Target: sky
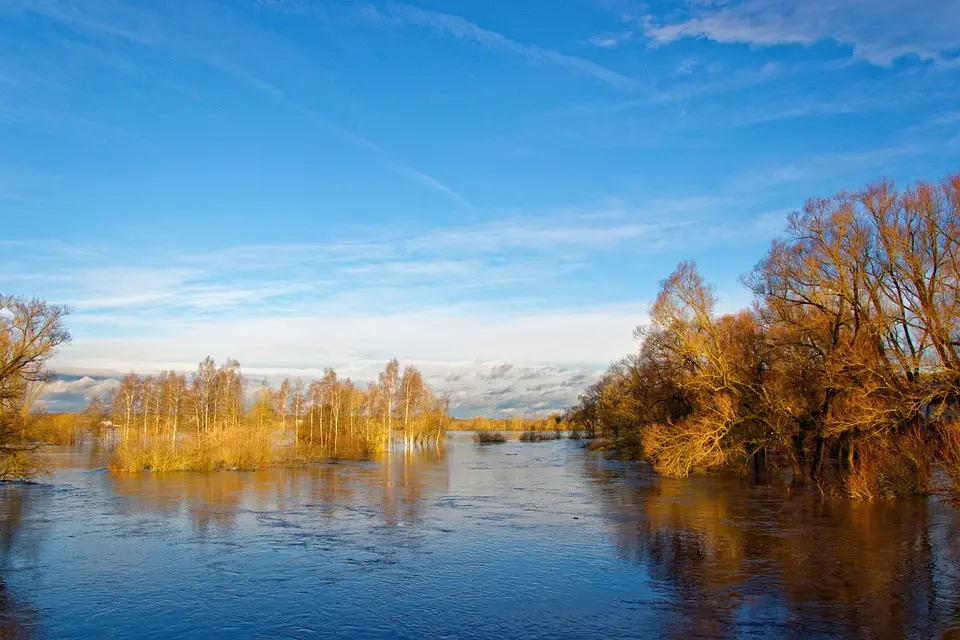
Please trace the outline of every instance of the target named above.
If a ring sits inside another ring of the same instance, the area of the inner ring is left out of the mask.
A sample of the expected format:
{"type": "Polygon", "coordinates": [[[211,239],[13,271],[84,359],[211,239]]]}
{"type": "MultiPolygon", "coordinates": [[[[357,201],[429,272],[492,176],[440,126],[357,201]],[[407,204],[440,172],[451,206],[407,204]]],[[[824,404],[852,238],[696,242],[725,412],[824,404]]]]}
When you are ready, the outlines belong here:
{"type": "Polygon", "coordinates": [[[803,202],[885,177],[904,185],[960,170],[960,3],[950,0],[674,0],[526,0],[370,2],[325,0],[0,0],[0,290],[70,304],[72,341],[52,363],[65,376],[46,391],[45,402],[53,410],[69,410],[128,371],[193,370],[203,357],[238,358],[250,379],[316,376],[327,365],[356,380],[372,379],[390,357],[420,367],[436,390],[449,393],[457,415],[547,412],[570,405],[609,363],[636,348],[632,329],[643,322],[660,283],[681,259],[695,259],[728,311],[751,302],[740,282],[803,202]]]}

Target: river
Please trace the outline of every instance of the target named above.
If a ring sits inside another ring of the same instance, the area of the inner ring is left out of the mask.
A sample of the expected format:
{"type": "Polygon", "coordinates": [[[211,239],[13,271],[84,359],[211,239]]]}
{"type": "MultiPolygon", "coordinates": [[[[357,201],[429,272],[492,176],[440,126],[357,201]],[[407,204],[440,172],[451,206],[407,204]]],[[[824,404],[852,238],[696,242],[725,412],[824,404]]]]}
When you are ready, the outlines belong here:
{"type": "Polygon", "coordinates": [[[40,484],[0,486],[0,638],[498,638],[960,638],[960,511],[948,501],[935,497],[876,504],[823,499],[816,493],[715,478],[661,479],[643,465],[613,462],[570,441],[476,445],[468,434],[452,434],[445,444],[371,462],[245,472],[146,474],[117,478],[104,471],[105,453],[96,449],[50,449],[44,456],[54,472],[40,484]]]}

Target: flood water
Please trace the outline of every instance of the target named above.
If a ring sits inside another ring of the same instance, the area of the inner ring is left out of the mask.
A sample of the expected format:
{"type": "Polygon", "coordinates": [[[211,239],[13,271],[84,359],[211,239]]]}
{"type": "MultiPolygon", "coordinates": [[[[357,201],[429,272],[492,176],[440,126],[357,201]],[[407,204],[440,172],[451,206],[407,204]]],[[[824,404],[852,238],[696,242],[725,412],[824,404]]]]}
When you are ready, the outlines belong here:
{"type": "Polygon", "coordinates": [[[373,462],[334,464],[310,469],[245,472],[149,474],[118,478],[105,473],[102,451],[58,449],[46,454],[55,471],[43,484],[0,486],[0,638],[883,638],[960,638],[960,513],[951,503],[935,497],[875,505],[823,499],[812,493],[714,478],[660,480],[644,466],[608,461],[570,441],[476,445],[467,434],[453,434],[446,444],[373,462]]]}

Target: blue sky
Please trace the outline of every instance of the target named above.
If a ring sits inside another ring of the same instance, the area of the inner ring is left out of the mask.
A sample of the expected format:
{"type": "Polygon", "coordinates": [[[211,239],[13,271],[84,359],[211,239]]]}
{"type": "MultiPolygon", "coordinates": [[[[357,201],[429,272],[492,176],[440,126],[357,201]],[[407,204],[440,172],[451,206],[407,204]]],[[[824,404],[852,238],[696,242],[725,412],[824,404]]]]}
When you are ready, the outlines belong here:
{"type": "Polygon", "coordinates": [[[251,376],[311,375],[328,365],[358,379],[370,378],[390,356],[420,366],[436,386],[451,393],[461,413],[545,410],[565,405],[611,361],[632,349],[631,328],[642,322],[659,283],[680,259],[695,258],[730,310],[749,302],[738,282],[782,230],[785,216],[807,198],[855,188],[882,175],[904,184],[960,170],[960,2],[892,0],[691,0],[644,3],[618,0],[342,2],[313,0],[63,0],[0,0],[0,270],[3,290],[71,304],[74,341],[56,360],[57,369],[80,377],[51,390],[50,401],[105,388],[107,379],[130,370],[191,369],[205,355],[237,357],[251,376]]]}

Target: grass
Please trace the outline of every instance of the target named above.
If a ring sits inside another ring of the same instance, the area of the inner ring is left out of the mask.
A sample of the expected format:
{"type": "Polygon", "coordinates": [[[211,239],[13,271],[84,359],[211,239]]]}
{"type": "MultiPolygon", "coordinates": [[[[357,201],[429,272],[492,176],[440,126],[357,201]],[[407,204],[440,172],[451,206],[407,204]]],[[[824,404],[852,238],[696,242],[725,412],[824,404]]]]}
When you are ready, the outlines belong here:
{"type": "Polygon", "coordinates": [[[369,459],[375,450],[365,439],[340,437],[335,451],[332,447],[310,446],[303,442],[296,448],[276,445],[273,433],[267,430],[261,431],[240,427],[198,437],[191,435],[174,442],[165,438],[141,440],[131,438],[118,446],[110,465],[111,472],[122,473],[181,471],[249,470],[279,465],[297,466],[314,461],[369,459]]]}
{"type": "Polygon", "coordinates": [[[496,444],[505,443],[507,439],[505,435],[498,431],[481,431],[474,434],[474,441],[480,444],[496,444]]]}
{"type": "Polygon", "coordinates": [[[114,473],[136,473],[148,470],[157,472],[174,471],[209,471],[223,469],[250,470],[272,465],[279,461],[279,451],[272,446],[269,437],[255,437],[246,430],[226,430],[220,433],[180,440],[175,443],[169,440],[129,440],[120,444],[115,452],[110,467],[114,473]]]}

